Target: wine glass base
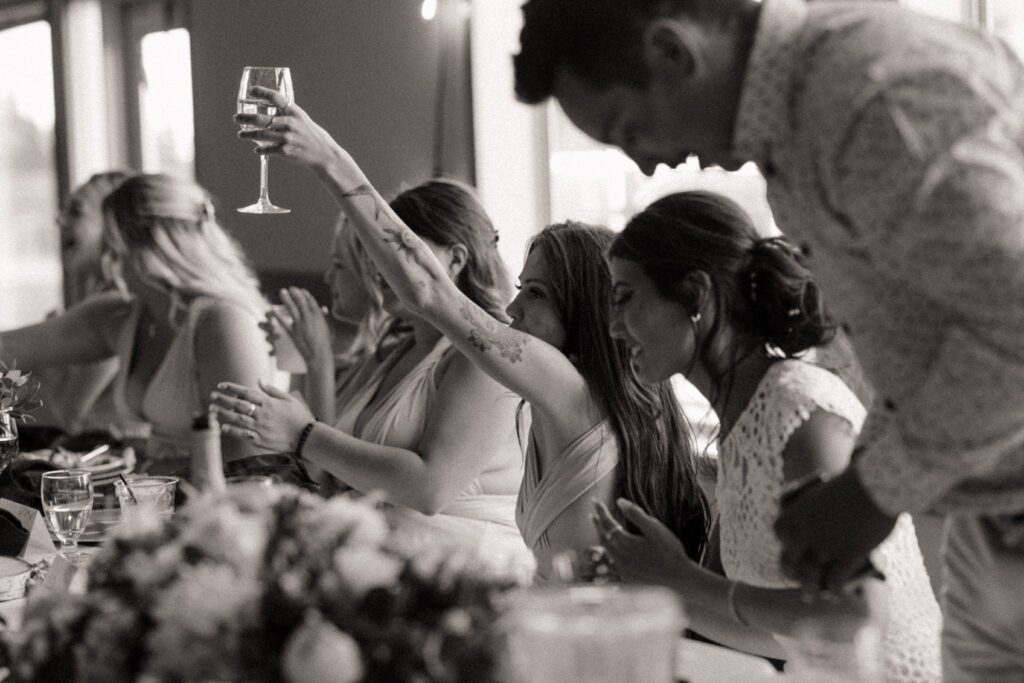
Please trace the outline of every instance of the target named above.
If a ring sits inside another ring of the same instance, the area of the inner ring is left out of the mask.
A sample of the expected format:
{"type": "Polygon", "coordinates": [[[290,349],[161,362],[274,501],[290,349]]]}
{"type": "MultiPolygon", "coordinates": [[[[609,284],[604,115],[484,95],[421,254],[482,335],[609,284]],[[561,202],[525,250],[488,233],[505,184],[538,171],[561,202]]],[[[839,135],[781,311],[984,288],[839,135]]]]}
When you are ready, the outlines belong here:
{"type": "Polygon", "coordinates": [[[276,206],[268,201],[261,199],[255,203],[244,207],[238,208],[237,211],[241,213],[256,214],[286,214],[291,212],[291,209],[276,206]]]}
{"type": "Polygon", "coordinates": [[[81,552],[61,552],[62,557],[70,564],[74,566],[81,566],[88,562],[89,558],[88,554],[81,552]]]}

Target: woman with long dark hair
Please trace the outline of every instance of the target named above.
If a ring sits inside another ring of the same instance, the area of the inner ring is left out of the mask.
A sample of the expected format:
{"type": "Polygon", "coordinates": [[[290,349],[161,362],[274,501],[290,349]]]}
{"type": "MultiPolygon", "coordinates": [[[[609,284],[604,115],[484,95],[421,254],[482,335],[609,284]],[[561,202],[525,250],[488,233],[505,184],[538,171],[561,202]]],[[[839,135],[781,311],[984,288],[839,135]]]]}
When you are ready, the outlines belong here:
{"type": "MultiPolygon", "coordinates": [[[[527,468],[516,511],[521,532],[537,558],[540,577],[549,576],[551,558],[565,550],[582,552],[599,541],[591,522],[591,498],[608,501],[622,496],[650,508],[677,534],[691,558],[700,559],[707,539],[708,509],[695,479],[693,453],[680,411],[668,386],[643,387],[632,373],[625,350],[609,337],[606,305],[611,280],[602,253],[612,238],[606,229],[571,223],[548,228],[533,241],[520,277],[521,291],[507,308],[513,323],[508,327],[455,287],[433,250],[383,201],[351,157],[298,106],[263,88],[253,94],[273,100],[283,113],[269,121],[266,117],[236,119],[262,128],[241,135],[269,143],[260,153],[280,154],[314,170],[349,217],[367,251],[406,308],[438,327],[473,364],[529,402],[532,422],[527,439],[527,468]]],[[[306,443],[315,443],[324,437],[325,430],[313,427],[306,443]]]]}
{"type": "Polygon", "coordinates": [[[617,507],[639,532],[627,531],[599,504],[598,527],[618,571],[639,580],[668,585],[683,594],[694,630],[739,649],[753,650],[752,640],[769,631],[785,646],[807,618],[824,618],[834,625],[850,618],[851,627],[874,613],[884,626],[885,679],[902,681],[937,680],[939,614],[909,516],[903,516],[875,559],[886,581],[867,580],[866,591],[810,600],[782,571],[781,547],[772,527],[783,497],[803,484],[836,474],[847,465],[867,411],[840,376],[804,360],[803,354],[832,340],[836,327],[826,310],[818,288],[799,251],[782,238],[760,238],[746,214],[730,200],[710,192],[684,192],[662,198],[632,219],[608,250],[614,282],[612,332],[627,345],[640,379],[653,384],[681,372],[707,397],[720,420],[717,496],[722,561],[728,580],[694,564],[657,517],[626,501],[617,507]]]}

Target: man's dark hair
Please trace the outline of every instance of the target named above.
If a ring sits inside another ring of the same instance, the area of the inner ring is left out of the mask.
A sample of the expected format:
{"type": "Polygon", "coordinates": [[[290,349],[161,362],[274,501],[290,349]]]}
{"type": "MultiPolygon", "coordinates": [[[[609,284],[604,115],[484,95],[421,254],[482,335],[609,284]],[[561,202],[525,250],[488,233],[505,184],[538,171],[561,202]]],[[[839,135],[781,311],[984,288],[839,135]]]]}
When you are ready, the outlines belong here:
{"type": "Polygon", "coordinates": [[[643,59],[642,34],[644,24],[657,10],[660,0],[530,0],[523,7],[524,21],[520,36],[520,51],[513,59],[515,74],[515,91],[519,100],[528,104],[538,104],[553,94],[555,77],[564,65],[589,85],[603,89],[619,82],[644,88],[649,75],[643,59]]]}
{"type": "Polygon", "coordinates": [[[530,0],[523,5],[524,21],[520,36],[520,52],[513,58],[517,99],[528,104],[538,104],[553,95],[555,80],[561,68],[566,67],[589,86],[602,90],[619,83],[641,88],[646,87],[650,74],[643,57],[643,33],[649,21],[660,16],[684,13],[699,21],[722,23],[749,0],[530,0]]]}

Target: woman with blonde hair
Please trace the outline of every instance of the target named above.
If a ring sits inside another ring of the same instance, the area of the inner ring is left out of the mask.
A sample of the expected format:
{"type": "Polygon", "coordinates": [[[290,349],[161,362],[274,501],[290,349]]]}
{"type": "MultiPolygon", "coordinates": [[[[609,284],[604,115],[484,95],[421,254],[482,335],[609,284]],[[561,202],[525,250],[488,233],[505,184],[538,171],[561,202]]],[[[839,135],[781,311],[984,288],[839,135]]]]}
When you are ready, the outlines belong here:
{"type": "MultiPolygon", "coordinates": [[[[209,194],[196,183],[162,174],[143,174],[128,179],[104,200],[103,272],[116,289],[91,296],[62,315],[38,324],[0,333],[0,357],[27,370],[117,358],[120,366],[113,387],[114,403],[119,413],[151,423],[152,431],[146,450],[150,472],[185,472],[189,456],[189,435],[194,415],[207,411],[208,396],[219,381],[254,382],[272,379],[274,373],[268,347],[256,325],[268,306],[259,291],[257,280],[238,245],[217,222],[209,194]]],[[[253,453],[252,446],[227,439],[223,444],[226,461],[253,453]]]]}
{"type": "Polygon", "coordinates": [[[306,366],[302,392],[308,406],[314,414],[333,421],[337,415],[336,402],[338,392],[346,385],[359,365],[372,359],[387,336],[391,342],[395,319],[384,310],[382,293],[374,269],[360,246],[353,230],[347,227],[347,220],[342,213],[336,222],[331,249],[331,262],[323,276],[330,292],[330,308],[323,308],[308,290],[296,286],[280,289],[282,308],[271,309],[267,314],[268,320],[263,326],[272,344],[279,335],[288,335],[306,366]]]}
{"type": "MultiPolygon", "coordinates": [[[[102,201],[130,176],[130,172],[114,170],[94,174],[67,197],[57,218],[60,240],[62,270],[64,275],[64,307],[70,307],[89,297],[112,287],[102,273],[103,220],[102,201]]],[[[88,426],[115,430],[120,433],[130,430],[130,426],[119,422],[113,409],[110,390],[118,369],[117,358],[108,358],[96,362],[37,371],[41,384],[40,396],[44,408],[34,416],[43,424],[54,424],[71,431],[78,431],[88,426]]],[[[61,309],[48,313],[48,319],[61,314],[61,309]]]]}

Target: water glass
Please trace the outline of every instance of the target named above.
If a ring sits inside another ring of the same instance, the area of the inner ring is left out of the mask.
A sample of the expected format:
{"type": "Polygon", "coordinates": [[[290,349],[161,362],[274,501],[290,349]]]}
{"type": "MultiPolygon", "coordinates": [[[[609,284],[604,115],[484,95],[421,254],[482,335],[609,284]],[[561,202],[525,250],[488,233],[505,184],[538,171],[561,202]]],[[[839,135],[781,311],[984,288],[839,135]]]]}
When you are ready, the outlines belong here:
{"type": "Polygon", "coordinates": [[[42,473],[40,494],[46,519],[50,530],[61,542],[60,554],[72,564],[80,562],[86,557],[77,550],[78,540],[86,528],[93,505],[93,485],[90,472],[83,470],[58,470],[42,473]]]}
{"type": "Polygon", "coordinates": [[[123,481],[115,481],[115,489],[123,520],[127,520],[142,514],[154,514],[164,518],[169,518],[173,513],[176,488],[179,478],[171,476],[159,476],[138,475],[128,478],[128,488],[123,481]]]}
{"type": "Polygon", "coordinates": [[[593,683],[667,683],[674,680],[675,651],[684,626],[682,610],[677,597],[667,589],[656,587],[613,585],[534,588],[512,595],[508,620],[509,662],[513,670],[512,680],[524,683],[561,683],[565,681],[587,681],[593,683]]]}
{"type": "Polygon", "coordinates": [[[783,645],[788,654],[786,669],[787,677],[799,682],[826,681],[837,683],[864,683],[884,680],[881,628],[869,617],[852,617],[846,618],[835,615],[824,615],[802,619],[793,628],[794,637],[785,639],[783,645]]]}

